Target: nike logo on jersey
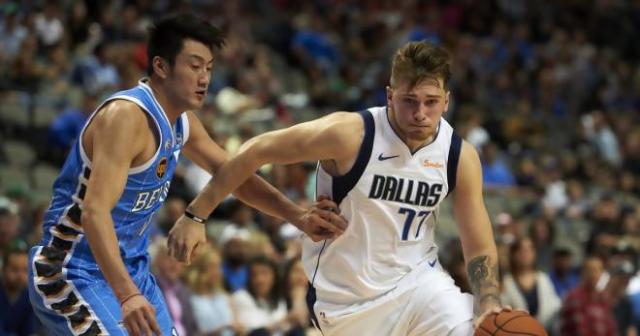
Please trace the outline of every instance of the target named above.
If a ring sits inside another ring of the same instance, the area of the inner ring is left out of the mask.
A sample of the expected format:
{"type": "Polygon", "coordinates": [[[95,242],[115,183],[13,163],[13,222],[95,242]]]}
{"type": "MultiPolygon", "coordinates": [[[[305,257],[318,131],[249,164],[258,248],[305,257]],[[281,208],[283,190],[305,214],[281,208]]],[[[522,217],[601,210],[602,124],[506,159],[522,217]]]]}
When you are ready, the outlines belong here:
{"type": "Polygon", "coordinates": [[[388,157],[383,156],[383,152],[382,154],[381,152],[378,158],[379,161],[383,161],[399,157],[399,155],[391,156],[386,156],[388,157]]]}
{"type": "Polygon", "coordinates": [[[429,261],[428,264],[432,267],[434,267],[436,265],[437,261],[437,259],[432,260],[434,261],[429,261]]]}

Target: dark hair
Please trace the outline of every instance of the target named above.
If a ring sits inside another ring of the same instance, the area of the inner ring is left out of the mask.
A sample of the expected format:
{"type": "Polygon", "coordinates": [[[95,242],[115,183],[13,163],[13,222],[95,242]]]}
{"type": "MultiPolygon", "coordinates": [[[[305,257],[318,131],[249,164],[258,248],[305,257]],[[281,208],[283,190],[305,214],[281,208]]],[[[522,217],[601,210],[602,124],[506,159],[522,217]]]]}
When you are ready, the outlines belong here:
{"type": "Polygon", "coordinates": [[[398,50],[393,57],[390,82],[391,87],[396,87],[402,82],[407,82],[411,88],[426,79],[432,79],[436,80],[441,78],[443,81],[443,89],[447,90],[449,80],[451,76],[450,66],[451,58],[449,54],[444,48],[426,41],[419,42],[410,42],[398,50]]]}
{"type": "MultiPolygon", "coordinates": [[[[263,255],[252,258],[248,264],[249,273],[251,278],[251,270],[253,266],[258,265],[263,265],[269,267],[273,273],[274,277],[274,282],[270,291],[267,298],[269,305],[270,309],[276,309],[280,298],[280,290],[279,285],[280,281],[279,276],[278,267],[275,262],[271,259],[263,255]]],[[[247,286],[247,290],[254,299],[257,298],[255,290],[252,283],[250,278],[247,286]]]]}
{"type": "Polygon", "coordinates": [[[221,47],[225,44],[220,30],[205,20],[191,14],[174,14],[162,18],[155,22],[149,30],[149,35],[147,53],[148,62],[147,73],[149,76],[153,74],[153,58],[158,55],[168,61],[171,66],[174,65],[176,57],[183,48],[184,39],[192,39],[208,46],[212,51],[221,47]]]}

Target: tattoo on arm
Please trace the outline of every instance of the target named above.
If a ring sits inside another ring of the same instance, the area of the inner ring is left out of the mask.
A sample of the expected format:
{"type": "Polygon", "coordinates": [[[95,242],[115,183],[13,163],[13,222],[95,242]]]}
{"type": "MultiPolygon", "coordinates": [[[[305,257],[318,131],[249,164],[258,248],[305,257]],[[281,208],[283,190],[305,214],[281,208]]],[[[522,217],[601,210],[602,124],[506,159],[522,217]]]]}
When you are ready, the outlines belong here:
{"type": "Polygon", "coordinates": [[[499,297],[498,280],[498,269],[497,262],[490,259],[489,256],[484,255],[473,258],[468,264],[467,270],[472,291],[476,299],[476,309],[479,313],[480,306],[487,303],[500,303],[499,297]]]}

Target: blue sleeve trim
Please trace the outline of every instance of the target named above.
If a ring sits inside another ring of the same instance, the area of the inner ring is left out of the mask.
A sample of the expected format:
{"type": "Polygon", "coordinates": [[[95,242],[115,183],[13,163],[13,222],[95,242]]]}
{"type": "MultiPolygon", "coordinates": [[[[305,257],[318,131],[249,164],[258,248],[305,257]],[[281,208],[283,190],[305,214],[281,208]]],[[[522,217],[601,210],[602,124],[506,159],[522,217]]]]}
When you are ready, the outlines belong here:
{"type": "Polygon", "coordinates": [[[375,130],[375,124],[372,114],[367,110],[359,112],[364,122],[364,131],[365,131],[362,143],[360,147],[359,152],[354,165],[349,172],[342,176],[332,178],[332,183],[333,201],[339,205],[349,192],[357,183],[365,170],[370,159],[374,140],[375,130]]]}
{"type": "Polygon", "coordinates": [[[452,135],[448,158],[447,163],[447,175],[448,191],[447,196],[456,188],[457,171],[461,149],[462,139],[459,135],[454,132],[452,135]]]}

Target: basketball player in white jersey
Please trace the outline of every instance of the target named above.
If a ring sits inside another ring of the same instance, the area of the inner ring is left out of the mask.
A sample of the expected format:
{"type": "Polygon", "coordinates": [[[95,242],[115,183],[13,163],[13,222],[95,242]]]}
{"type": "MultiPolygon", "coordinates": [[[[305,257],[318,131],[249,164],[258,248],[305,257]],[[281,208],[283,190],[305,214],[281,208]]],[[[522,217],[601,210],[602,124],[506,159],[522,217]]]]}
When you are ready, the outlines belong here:
{"type": "MultiPolygon", "coordinates": [[[[469,277],[475,299],[476,324],[491,311],[499,310],[497,256],[491,225],[483,202],[480,158],[472,146],[460,138],[442,116],[449,104],[448,82],[450,75],[450,58],[444,49],[425,42],[405,44],[394,56],[386,107],[375,107],[359,113],[337,112],[322,118],[258,136],[244,144],[238,154],[219,169],[216,176],[188,208],[193,214],[202,216],[211,212],[225,196],[266,163],[289,164],[304,161],[318,160],[317,193],[331,195],[350,224],[343,233],[332,238],[320,240],[305,237],[303,244],[303,262],[311,285],[308,298],[316,326],[326,335],[469,335],[473,333],[474,305],[472,296],[461,292],[438,263],[434,227],[438,205],[447,195],[452,194],[454,214],[459,230],[469,277]]],[[[198,225],[183,216],[176,224],[171,234],[173,255],[189,255],[184,250],[204,238],[191,234],[191,228],[198,225]]]]}

